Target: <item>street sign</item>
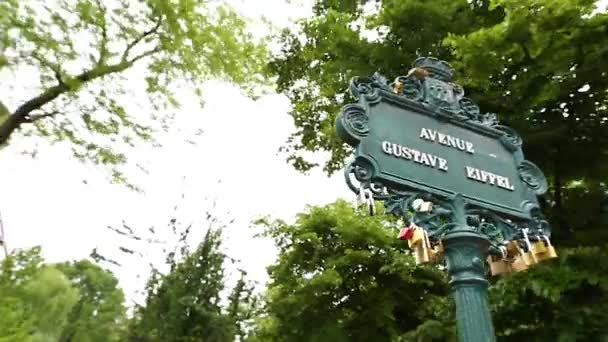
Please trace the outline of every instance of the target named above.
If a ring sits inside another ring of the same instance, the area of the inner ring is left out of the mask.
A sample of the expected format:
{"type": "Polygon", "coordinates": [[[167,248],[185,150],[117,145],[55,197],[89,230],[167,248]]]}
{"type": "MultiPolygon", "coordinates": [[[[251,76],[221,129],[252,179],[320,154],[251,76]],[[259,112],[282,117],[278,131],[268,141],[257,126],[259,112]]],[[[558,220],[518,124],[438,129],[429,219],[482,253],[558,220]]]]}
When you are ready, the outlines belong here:
{"type": "Polygon", "coordinates": [[[521,148],[521,139],[512,129],[498,124],[495,116],[490,114],[481,115],[479,109],[471,100],[465,97],[463,89],[450,81],[452,71],[447,63],[431,58],[419,58],[414,66],[423,72],[399,78],[391,85],[380,75],[353,81],[351,91],[358,99],[358,103],[345,106],[336,123],[339,136],[356,149],[354,164],[359,171],[355,173],[358,177],[377,185],[387,186],[393,189],[412,190],[445,198],[459,193],[471,205],[514,218],[529,219],[538,212],[539,208],[536,196],[547,191],[547,182],[542,172],[531,162],[525,160],[521,148]]]}
{"type": "Polygon", "coordinates": [[[487,296],[486,263],[492,275],[521,271],[540,261],[556,258],[557,254],[549,239],[549,226],[542,216],[537,199],[549,187],[542,171],[531,162],[524,159],[521,139],[513,129],[500,125],[494,114],[481,114],[478,107],[465,96],[463,88],[451,82],[453,72],[448,63],[424,56],[416,60],[410,72],[391,83],[377,73],[372,77],[355,79],[351,84],[351,91],[359,103],[346,105],[336,120],[336,130],[341,139],[355,148],[354,159],[345,168],[346,184],[373,208],[374,200],[383,200],[386,211],[401,217],[405,225],[398,237],[408,242],[417,263],[445,261],[456,306],[456,316],[459,340],[469,342],[496,341],[487,296]],[[353,182],[352,176],[360,183],[357,187],[353,182]]]}

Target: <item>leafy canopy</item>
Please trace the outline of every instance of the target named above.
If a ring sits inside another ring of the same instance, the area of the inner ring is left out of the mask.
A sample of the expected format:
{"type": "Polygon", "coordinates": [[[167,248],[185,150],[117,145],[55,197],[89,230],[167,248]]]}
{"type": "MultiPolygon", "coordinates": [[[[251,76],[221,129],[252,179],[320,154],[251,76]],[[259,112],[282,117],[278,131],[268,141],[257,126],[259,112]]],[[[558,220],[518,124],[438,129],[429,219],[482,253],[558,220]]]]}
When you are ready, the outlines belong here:
{"type": "MultiPolygon", "coordinates": [[[[370,217],[357,212],[346,202],[340,201],[324,207],[312,207],[298,216],[296,224],[288,224],[282,221],[261,221],[267,235],[273,238],[279,250],[278,262],[269,267],[270,282],[265,297],[265,308],[259,317],[253,341],[392,341],[408,333],[415,333],[416,329],[425,330],[424,325],[436,327],[433,323],[443,316],[449,317],[451,313],[446,303],[449,294],[444,274],[435,268],[415,266],[414,259],[404,247],[403,242],[394,237],[396,224],[384,216],[370,217]]],[[[436,333],[450,335],[450,325],[436,333]]]]}
{"type": "MultiPolygon", "coordinates": [[[[113,167],[124,162],[126,157],[120,150],[121,143],[131,145],[138,140],[151,140],[153,124],[150,120],[158,114],[162,124],[171,117],[171,110],[180,104],[175,85],[194,88],[199,96],[200,81],[212,78],[222,78],[248,87],[259,81],[259,72],[266,55],[263,42],[257,43],[247,30],[245,21],[221,2],[204,2],[193,0],[147,0],[134,2],[126,0],[7,0],[0,2],[0,74],[27,84],[27,94],[9,92],[0,95],[0,145],[5,145],[18,129],[23,128],[26,133],[44,136],[53,141],[70,141],[76,156],[81,159],[113,167]],[[133,80],[145,75],[145,90],[156,113],[150,116],[131,106],[133,80]]],[[[115,169],[115,181],[123,180],[121,174],[115,169]]]]}
{"type": "Polygon", "coordinates": [[[281,52],[272,59],[268,67],[277,77],[278,90],[286,94],[294,106],[291,113],[297,130],[291,137],[283,151],[289,154],[288,160],[298,169],[304,171],[317,166],[307,158],[307,152],[320,151],[331,151],[331,157],[324,166],[324,170],[331,173],[339,169],[349,151],[336,136],[334,130],[334,120],[343,105],[353,100],[348,93],[349,83],[352,77],[372,75],[376,70],[391,78],[405,74],[414,60],[419,55],[431,54],[444,59],[450,59],[450,49],[443,44],[443,40],[449,33],[462,34],[472,32],[486,23],[497,21],[496,11],[491,11],[486,1],[443,0],[419,1],[415,0],[389,0],[381,2],[376,11],[364,11],[363,3],[369,5],[377,2],[371,1],[356,2],[328,1],[316,1],[314,18],[303,20],[297,28],[284,31],[279,40],[282,46],[281,52]]]}
{"type": "Polygon", "coordinates": [[[224,264],[227,257],[220,251],[221,241],[221,231],[217,229],[209,229],[204,238],[194,251],[182,250],[183,260],[176,261],[171,254],[169,257],[170,271],[166,274],[154,271],[147,285],[147,296],[145,305],[137,308],[129,329],[129,340],[146,342],[199,341],[224,342],[234,341],[237,336],[244,336],[243,326],[248,316],[251,291],[242,275],[228,297],[228,305],[222,305],[222,293],[226,288],[226,283],[224,264]]]}
{"type": "Polygon", "coordinates": [[[83,261],[55,265],[45,264],[40,254],[40,247],[28,250],[18,251],[4,259],[0,267],[0,313],[3,318],[0,322],[0,341],[46,342],[51,341],[121,341],[121,323],[125,320],[124,295],[118,287],[116,278],[109,272],[87,261],[83,261]]]}
{"type": "MultiPolygon", "coordinates": [[[[261,222],[266,234],[274,239],[279,249],[278,261],[269,268],[270,281],[265,294],[265,305],[259,316],[250,341],[455,341],[454,305],[449,293],[444,270],[434,266],[416,266],[403,241],[397,240],[394,220],[385,216],[370,217],[355,210],[347,203],[339,201],[323,207],[312,207],[300,214],[294,224],[265,220],[261,222]]],[[[607,317],[608,291],[605,265],[597,262],[608,257],[608,244],[595,247],[559,248],[559,258],[536,265],[527,271],[490,278],[490,301],[498,341],[599,341],[608,337],[607,317]]]]}
{"type": "Polygon", "coordinates": [[[503,123],[516,129],[523,136],[525,157],[541,167],[550,182],[550,192],[544,204],[558,242],[570,245],[600,243],[608,238],[601,202],[608,208],[606,199],[608,139],[608,64],[608,13],[596,13],[594,0],[536,1],[496,0],[491,1],[415,0],[390,0],[380,2],[366,1],[362,2],[316,1],[315,17],[302,21],[298,28],[284,32],[280,39],[283,49],[269,64],[277,79],[277,86],[293,103],[292,115],[297,129],[284,149],[290,162],[301,171],[317,166],[308,157],[307,152],[326,151],[332,155],[323,167],[329,174],[341,168],[350,151],[335,135],[334,121],[342,106],[352,100],[347,92],[349,80],[356,76],[368,76],[377,71],[390,78],[405,74],[417,56],[430,55],[449,61],[456,69],[456,80],[484,112],[496,112],[503,123]],[[376,4],[376,10],[367,10],[370,4],[376,4]]]}

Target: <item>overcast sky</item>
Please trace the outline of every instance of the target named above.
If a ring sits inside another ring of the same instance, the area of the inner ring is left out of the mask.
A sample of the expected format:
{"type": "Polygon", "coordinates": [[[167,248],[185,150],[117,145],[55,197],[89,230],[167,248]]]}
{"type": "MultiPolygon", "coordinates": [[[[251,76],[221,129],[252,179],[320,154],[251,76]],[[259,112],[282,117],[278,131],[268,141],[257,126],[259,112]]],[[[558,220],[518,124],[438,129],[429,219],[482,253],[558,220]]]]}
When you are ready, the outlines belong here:
{"type": "MultiPolygon", "coordinates": [[[[174,206],[178,205],[178,218],[184,225],[194,223],[193,241],[199,240],[206,228],[205,213],[216,202],[215,213],[224,221],[235,220],[225,232],[227,252],[231,257],[242,260],[241,267],[247,270],[251,279],[262,283],[266,278],[265,267],[274,259],[275,253],[271,243],[252,237],[257,232],[250,227],[251,220],[261,215],[289,219],[308,204],[326,204],[340,197],[352,198],[341,176],[330,178],[320,172],[304,175],[292,169],[277,152],[293,128],[292,120],[287,114],[291,105],[284,96],[272,94],[255,101],[246,98],[233,86],[219,82],[208,82],[205,88],[205,105],[202,109],[194,99],[187,100],[170,133],[159,135],[163,148],[139,147],[136,154],[129,155],[130,166],[145,193],[139,194],[118,185],[109,184],[103,171],[96,167],[84,165],[73,159],[67,146],[39,144],[36,159],[21,154],[24,147],[37,139],[17,137],[10,147],[1,151],[0,160],[3,170],[0,179],[0,211],[4,221],[7,242],[10,249],[42,246],[45,257],[52,262],[88,257],[93,247],[122,263],[122,267],[112,267],[129,297],[144,286],[148,270],[142,258],[117,252],[120,246],[134,247],[104,227],[119,226],[123,219],[141,235],[152,237],[146,228],[156,226],[156,239],[165,240],[168,231],[167,222],[174,213],[174,206]],[[146,164],[149,174],[141,173],[134,163],[146,164]],[[204,132],[198,136],[194,134],[199,128],[204,132]]],[[[311,6],[304,1],[289,4],[282,0],[242,1],[236,0],[237,6],[252,16],[268,15],[278,26],[285,26],[294,18],[308,15],[311,6]]],[[[149,261],[159,265],[164,257],[160,247],[139,245],[149,261]]],[[[0,87],[0,93],[7,91],[7,79],[0,87]]]]}

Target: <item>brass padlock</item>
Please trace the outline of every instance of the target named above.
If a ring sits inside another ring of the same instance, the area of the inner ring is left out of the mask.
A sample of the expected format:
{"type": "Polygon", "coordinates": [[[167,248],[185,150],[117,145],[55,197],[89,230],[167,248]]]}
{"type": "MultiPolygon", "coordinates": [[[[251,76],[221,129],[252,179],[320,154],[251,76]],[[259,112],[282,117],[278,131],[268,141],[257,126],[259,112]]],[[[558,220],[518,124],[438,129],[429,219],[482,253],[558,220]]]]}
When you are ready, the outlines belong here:
{"type": "Polygon", "coordinates": [[[547,251],[547,247],[545,246],[545,242],[541,240],[542,241],[539,241],[532,243],[532,249],[537,256],[540,254],[546,253],[547,251]]]}
{"type": "Polygon", "coordinates": [[[416,264],[420,264],[427,263],[431,261],[431,254],[429,249],[426,244],[427,243],[421,243],[411,248],[413,249],[413,253],[416,261],[416,264]]]}
{"type": "Polygon", "coordinates": [[[442,243],[440,243],[434,246],[431,245],[428,235],[425,230],[424,238],[425,236],[425,241],[427,245],[429,248],[429,253],[430,261],[433,262],[437,262],[437,261],[442,255],[444,251],[444,249],[442,243]]]}
{"type": "Polygon", "coordinates": [[[538,260],[536,256],[535,252],[529,239],[527,233],[527,229],[523,229],[522,231],[524,236],[524,241],[526,245],[527,251],[527,252],[521,254],[524,256],[523,258],[529,266],[530,265],[538,263],[538,260]]]}
{"type": "Polygon", "coordinates": [[[398,80],[400,79],[398,78],[396,78],[394,83],[393,92],[399,95],[402,95],[403,93],[404,88],[404,84],[398,80]]]}
{"type": "Polygon", "coordinates": [[[509,257],[512,259],[511,265],[511,270],[514,272],[518,272],[523,271],[529,268],[529,266],[535,263],[534,255],[530,251],[524,252],[516,241],[509,241],[507,248],[509,257]]]}
{"type": "Polygon", "coordinates": [[[433,261],[436,255],[435,251],[431,247],[426,231],[419,227],[415,227],[414,235],[410,241],[409,239],[409,244],[413,251],[415,258],[417,264],[427,263],[433,261]]]}
{"type": "Polygon", "coordinates": [[[538,245],[542,245],[542,248],[539,246],[538,250],[535,250],[537,259],[541,261],[557,257],[557,254],[548,237],[544,236],[542,237],[544,241],[540,241],[534,244],[534,249],[538,245]]]}
{"type": "Polygon", "coordinates": [[[494,259],[493,257],[489,256],[488,257],[488,261],[490,268],[491,274],[492,276],[501,274],[506,273],[510,273],[514,270],[512,270],[511,262],[505,259],[494,259]]]}
{"type": "Polygon", "coordinates": [[[529,264],[520,256],[519,256],[515,258],[511,264],[511,267],[514,272],[518,272],[527,270],[529,266],[529,264]]]}
{"type": "Polygon", "coordinates": [[[410,248],[419,244],[425,239],[425,233],[423,229],[419,227],[415,226],[414,227],[414,232],[412,238],[408,240],[408,244],[410,248]]]}

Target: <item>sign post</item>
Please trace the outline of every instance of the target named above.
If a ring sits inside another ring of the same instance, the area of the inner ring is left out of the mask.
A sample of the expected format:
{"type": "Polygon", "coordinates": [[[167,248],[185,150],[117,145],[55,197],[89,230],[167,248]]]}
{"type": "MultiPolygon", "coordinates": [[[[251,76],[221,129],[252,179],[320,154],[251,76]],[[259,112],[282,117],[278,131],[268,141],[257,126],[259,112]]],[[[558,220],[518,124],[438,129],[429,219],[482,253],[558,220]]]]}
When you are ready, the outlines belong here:
{"type": "Polygon", "coordinates": [[[548,224],[542,217],[537,197],[547,191],[547,182],[541,170],[525,158],[521,150],[522,140],[513,129],[499,124],[495,114],[482,114],[476,104],[465,96],[462,87],[451,82],[453,71],[449,64],[431,57],[417,58],[409,75],[398,77],[391,83],[380,74],[352,80],[351,91],[359,103],[346,105],[336,121],[336,130],[341,139],[355,148],[354,158],[345,168],[346,181],[351,190],[370,201],[383,200],[387,211],[402,218],[406,225],[398,237],[408,242],[418,263],[439,262],[445,261],[455,302],[459,341],[474,342],[495,341],[495,336],[488,303],[486,273],[494,275],[525,270],[536,262],[557,256],[549,240],[550,233],[548,224]]]}

